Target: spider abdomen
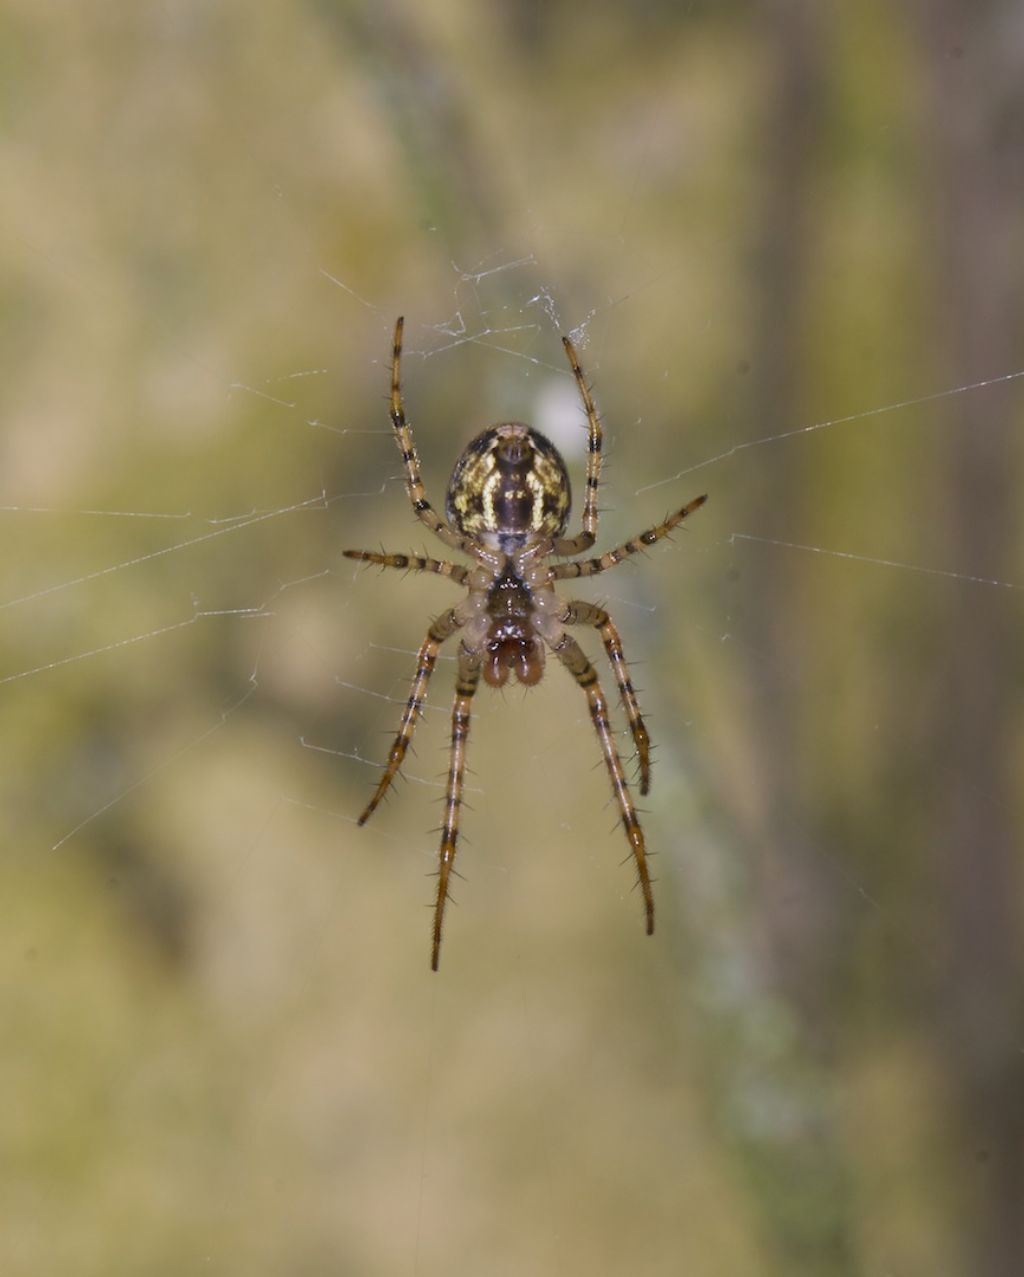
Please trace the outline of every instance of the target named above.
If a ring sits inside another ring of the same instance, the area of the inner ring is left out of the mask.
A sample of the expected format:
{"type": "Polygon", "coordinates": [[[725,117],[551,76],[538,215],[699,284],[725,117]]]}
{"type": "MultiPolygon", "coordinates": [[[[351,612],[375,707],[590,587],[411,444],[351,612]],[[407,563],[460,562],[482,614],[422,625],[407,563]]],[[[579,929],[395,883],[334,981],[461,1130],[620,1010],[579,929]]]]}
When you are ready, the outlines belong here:
{"type": "Polygon", "coordinates": [[[521,423],[507,423],[493,426],[473,438],[457,460],[447,489],[446,512],[450,521],[464,534],[482,539],[491,538],[496,547],[506,552],[525,544],[560,536],[566,527],[571,499],[570,483],[565,465],[556,447],[542,434],[521,423]]]}

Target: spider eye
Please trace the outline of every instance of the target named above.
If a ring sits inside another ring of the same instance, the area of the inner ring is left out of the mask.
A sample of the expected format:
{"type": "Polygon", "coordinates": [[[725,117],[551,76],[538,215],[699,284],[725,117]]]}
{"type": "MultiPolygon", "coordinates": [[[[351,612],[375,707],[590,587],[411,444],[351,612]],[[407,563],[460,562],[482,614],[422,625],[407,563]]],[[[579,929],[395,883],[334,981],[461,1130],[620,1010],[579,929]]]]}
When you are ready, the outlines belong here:
{"type": "Polygon", "coordinates": [[[448,519],[462,534],[477,537],[487,533],[515,544],[558,537],[565,531],[571,502],[570,482],[564,462],[554,445],[536,430],[517,422],[490,427],[471,441],[457,461],[448,486],[446,508],[448,519]]]}

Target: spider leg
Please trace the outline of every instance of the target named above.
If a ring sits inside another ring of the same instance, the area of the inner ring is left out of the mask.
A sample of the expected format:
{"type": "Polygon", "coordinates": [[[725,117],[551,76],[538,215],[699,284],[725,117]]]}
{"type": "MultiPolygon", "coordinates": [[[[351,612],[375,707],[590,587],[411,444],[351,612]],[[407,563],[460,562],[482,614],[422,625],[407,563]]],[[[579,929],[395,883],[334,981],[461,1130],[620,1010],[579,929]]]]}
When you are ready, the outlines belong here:
{"type": "Polygon", "coordinates": [[[428,682],[433,671],[440,645],[463,624],[454,609],[450,609],[431,624],[417,657],[417,667],[409,697],[404,708],[399,729],[388,756],[388,760],[374,794],[358,819],[358,826],[364,825],[377,807],[401,767],[416,725],[421,716],[428,682]]]}
{"type": "Polygon", "coordinates": [[[589,624],[599,631],[614,675],[627,716],[638,759],[641,795],[647,795],[650,785],[650,739],[640,711],[636,693],[629,675],[620,636],[608,613],[603,609],[583,601],[570,601],[559,619],[564,625],[589,624]]]}
{"type": "Polygon", "coordinates": [[[405,468],[406,490],[414,511],[421,522],[449,548],[472,554],[472,541],[454,530],[435,510],[427,498],[422,479],[419,461],[412,434],[405,415],[400,380],[400,371],[404,317],[397,320],[394,332],[391,377],[390,412],[396,443],[405,468]]]}
{"type": "Polygon", "coordinates": [[[344,550],[343,554],[345,558],[376,564],[382,567],[400,569],[419,572],[430,572],[450,578],[460,586],[468,583],[469,569],[446,560],[442,561],[422,556],[355,550],[344,550]]]}
{"type": "Polygon", "coordinates": [[[460,648],[457,681],[452,713],[451,748],[439,860],[438,883],[433,922],[431,970],[438,971],[445,906],[449,898],[449,880],[453,871],[459,828],[459,813],[462,803],[467,742],[469,730],[471,702],[479,681],[482,657],[468,650],[464,643],[460,648]]]}
{"type": "Polygon", "coordinates": [[[582,400],[588,421],[588,454],[585,484],[586,488],[581,533],[573,538],[556,538],[553,543],[552,553],[558,556],[568,556],[580,553],[590,548],[595,542],[598,524],[597,497],[601,472],[603,435],[599,416],[590,390],[581,367],[574,345],[569,337],[563,335],[562,342],[582,400]]]}
{"type": "Polygon", "coordinates": [[[708,494],[704,494],[695,498],[662,522],[598,557],[582,561],[557,564],[550,568],[552,579],[576,578],[593,575],[606,571],[626,558],[655,543],[667,535],[689,515],[705,503],[708,494]]]}
{"type": "Polygon", "coordinates": [[[599,739],[626,835],[635,860],[644,901],[647,935],[654,934],[654,901],[643,833],[614,740],[609,720],[608,707],[596,671],[577,642],[563,630],[560,635],[548,640],[552,649],[586,694],[591,717],[599,739]]]}

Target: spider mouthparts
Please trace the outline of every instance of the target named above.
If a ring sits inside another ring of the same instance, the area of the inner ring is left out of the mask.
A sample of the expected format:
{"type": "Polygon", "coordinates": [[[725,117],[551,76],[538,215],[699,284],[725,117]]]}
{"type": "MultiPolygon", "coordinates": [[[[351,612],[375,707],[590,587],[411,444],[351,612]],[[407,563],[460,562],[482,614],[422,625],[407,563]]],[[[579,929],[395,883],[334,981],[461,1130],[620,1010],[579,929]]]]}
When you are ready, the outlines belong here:
{"type": "Polygon", "coordinates": [[[490,686],[501,688],[506,682],[511,671],[518,681],[527,686],[534,686],[541,680],[544,669],[544,656],[542,647],[535,639],[506,638],[490,643],[482,671],[484,679],[490,686]]]}

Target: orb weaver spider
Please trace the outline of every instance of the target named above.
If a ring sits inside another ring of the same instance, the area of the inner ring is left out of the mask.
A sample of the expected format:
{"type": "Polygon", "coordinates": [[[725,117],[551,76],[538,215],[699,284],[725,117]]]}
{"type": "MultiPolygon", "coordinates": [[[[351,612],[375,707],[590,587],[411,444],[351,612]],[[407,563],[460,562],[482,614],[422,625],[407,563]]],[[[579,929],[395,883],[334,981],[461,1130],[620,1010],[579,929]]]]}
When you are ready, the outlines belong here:
{"type": "Polygon", "coordinates": [[[441,645],[458,632],[461,636],[451,727],[451,742],[432,933],[431,969],[438,970],[444,915],[456,854],[472,699],[481,679],[499,689],[511,675],[529,687],[543,678],[546,645],[566,668],[584,692],[636,867],[644,903],[647,935],[654,931],[654,902],[644,837],[610,724],[608,705],[595,669],[567,627],[590,625],[600,633],[625,711],[638,762],[640,794],[647,795],[650,783],[650,741],[627,668],[620,637],[607,611],[586,601],[563,601],[555,591],[555,581],[597,575],[664,537],[708,499],[704,493],[653,527],[596,558],[573,559],[593,546],[598,528],[597,498],[602,460],[602,427],[571,338],[561,337],[588,421],[588,449],[582,531],[566,538],[571,488],[565,463],[554,445],[539,432],[518,421],[493,425],[473,438],[456,461],[447,491],[444,519],[426,498],[418,457],[404,409],[400,373],[404,319],[398,318],[394,332],[391,369],[390,419],[405,471],[405,488],[417,518],[446,546],[472,558],[472,567],[421,556],[345,549],[344,557],[389,568],[439,574],[467,590],[463,599],[432,622],[417,655],[416,671],[397,735],[377,787],[357,822],[361,827],[373,814],[401,767],[423,708],[427,688],[441,645]],[[549,557],[571,560],[549,566],[549,557]]]}

